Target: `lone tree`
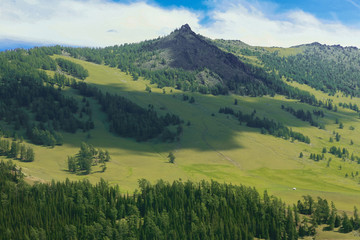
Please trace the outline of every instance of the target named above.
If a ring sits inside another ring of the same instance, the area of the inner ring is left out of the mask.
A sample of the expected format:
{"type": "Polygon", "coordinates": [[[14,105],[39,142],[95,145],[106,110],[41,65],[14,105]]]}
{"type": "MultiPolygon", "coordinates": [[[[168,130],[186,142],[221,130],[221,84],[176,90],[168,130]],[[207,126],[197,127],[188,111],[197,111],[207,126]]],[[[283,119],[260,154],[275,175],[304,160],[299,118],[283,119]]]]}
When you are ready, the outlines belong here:
{"type": "Polygon", "coordinates": [[[169,162],[170,163],[175,163],[175,157],[173,153],[174,152],[170,152],[168,156],[169,162]]]}

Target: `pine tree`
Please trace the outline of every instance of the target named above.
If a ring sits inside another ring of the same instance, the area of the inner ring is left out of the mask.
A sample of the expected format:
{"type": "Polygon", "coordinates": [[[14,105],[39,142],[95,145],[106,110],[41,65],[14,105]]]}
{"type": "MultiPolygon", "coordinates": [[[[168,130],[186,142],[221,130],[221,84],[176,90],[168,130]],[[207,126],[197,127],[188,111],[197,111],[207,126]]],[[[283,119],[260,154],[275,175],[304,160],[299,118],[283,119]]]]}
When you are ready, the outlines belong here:
{"type": "Polygon", "coordinates": [[[111,157],[107,149],[105,152],[105,162],[109,162],[111,159],[111,157]]]}
{"type": "Polygon", "coordinates": [[[352,231],[353,229],[353,227],[350,220],[349,219],[346,213],[344,211],[343,215],[343,219],[342,219],[340,231],[344,233],[348,233],[352,231]]]}
{"type": "Polygon", "coordinates": [[[358,210],[355,205],[354,210],[353,226],[354,230],[358,230],[360,227],[360,220],[358,212],[358,210]]]}
{"type": "Polygon", "coordinates": [[[20,161],[24,161],[26,158],[26,146],[23,144],[22,143],[20,150],[20,161]]]}
{"type": "Polygon", "coordinates": [[[337,142],[339,142],[341,137],[341,134],[340,136],[337,132],[336,134],[336,138],[335,136],[337,142]]]}
{"type": "Polygon", "coordinates": [[[75,172],[77,171],[77,167],[76,160],[74,157],[70,156],[68,158],[68,170],[71,172],[75,172]]]}
{"type": "Polygon", "coordinates": [[[101,167],[102,168],[102,172],[105,172],[107,168],[106,163],[107,162],[104,162],[101,167]]]}
{"type": "Polygon", "coordinates": [[[34,161],[35,157],[35,155],[33,149],[29,147],[28,149],[27,147],[25,160],[26,162],[30,162],[34,161]]]}
{"type": "Polygon", "coordinates": [[[169,163],[175,163],[175,157],[173,153],[174,152],[169,152],[168,159],[169,159],[169,163]]]}
{"type": "Polygon", "coordinates": [[[19,150],[19,144],[14,141],[12,141],[11,146],[10,152],[9,152],[8,156],[11,158],[17,158],[17,156],[19,152],[20,148],[19,150]]]}

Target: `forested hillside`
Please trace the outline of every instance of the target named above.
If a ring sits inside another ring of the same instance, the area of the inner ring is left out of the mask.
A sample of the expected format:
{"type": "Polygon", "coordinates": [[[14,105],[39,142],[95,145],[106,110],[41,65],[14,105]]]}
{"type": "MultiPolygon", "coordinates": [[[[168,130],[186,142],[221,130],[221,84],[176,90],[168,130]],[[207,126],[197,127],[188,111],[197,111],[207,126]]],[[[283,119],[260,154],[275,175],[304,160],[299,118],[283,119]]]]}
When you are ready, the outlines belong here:
{"type": "Polygon", "coordinates": [[[343,47],[339,45],[330,46],[317,43],[302,45],[286,49],[278,48],[266,48],[249,46],[238,41],[233,41],[217,40],[213,42],[222,49],[238,56],[243,60],[250,63],[263,66],[268,71],[275,71],[280,77],[284,77],[289,80],[293,80],[302,84],[306,84],[314,88],[333,95],[338,91],[341,91],[352,96],[359,96],[360,75],[359,71],[360,55],[360,50],[355,47],[343,47]]]}
{"type": "Polygon", "coordinates": [[[98,64],[103,63],[112,67],[117,67],[123,71],[128,72],[136,79],[141,76],[156,84],[160,88],[167,86],[186,91],[196,91],[204,94],[209,93],[214,95],[225,94],[232,92],[240,95],[257,96],[281,94],[285,95],[291,98],[300,100],[314,105],[318,104],[314,96],[306,92],[287,85],[280,79],[279,75],[273,74],[269,74],[263,69],[253,65],[243,63],[235,55],[222,51],[209,40],[193,32],[188,25],[185,25],[165,37],[139,43],[95,49],[89,48],[64,48],[65,52],[69,53],[72,57],[85,59],[98,64]]]}
{"type": "Polygon", "coordinates": [[[351,239],[358,235],[359,219],[356,205],[360,196],[359,186],[360,176],[360,128],[357,65],[358,49],[314,44],[288,48],[274,48],[252,47],[240,41],[211,40],[193,32],[187,24],[167,36],[138,43],[99,48],[78,48],[57,46],[4,51],[0,53],[0,160],[5,161],[0,164],[0,238],[7,239],[276,239],[295,239],[309,236],[321,239],[351,239]],[[18,166],[6,162],[11,158],[18,166]]]}
{"type": "Polygon", "coordinates": [[[169,131],[166,127],[170,125],[181,125],[180,117],[170,114],[160,116],[150,107],[145,109],[122,97],[103,93],[94,87],[89,87],[79,79],[84,80],[88,75],[88,71],[81,66],[70,61],[59,58],[55,61],[49,56],[61,53],[61,46],[31,49],[27,51],[20,49],[12,51],[7,51],[0,54],[0,81],[1,85],[0,94],[0,119],[13,126],[13,131],[7,134],[11,136],[22,134],[18,130],[26,130],[22,137],[27,138],[34,144],[49,146],[62,145],[63,141],[60,131],[74,133],[78,130],[87,131],[95,127],[92,118],[92,113],[88,102],[84,97],[81,103],[73,98],[65,96],[62,91],[66,86],[77,90],[83,96],[95,98],[102,106],[103,111],[107,114],[110,125],[109,130],[122,136],[136,138],[139,142],[158,137],[165,141],[173,141],[179,133],[169,131]],[[48,75],[45,71],[55,71],[53,77],[48,75]]]}
{"type": "Polygon", "coordinates": [[[251,239],[255,238],[274,239],[287,239],[292,240],[301,237],[315,234],[315,228],[317,224],[328,224],[330,230],[341,225],[341,231],[346,232],[359,228],[360,220],[356,212],[350,220],[346,214],[341,218],[337,213],[334,204],[330,208],[328,202],[320,198],[315,202],[310,196],[304,197],[304,202],[300,201],[294,206],[287,206],[280,200],[264,192],[262,196],[253,188],[204,181],[200,183],[176,181],[172,183],[158,181],[154,186],[144,179],[139,180],[139,190],[130,195],[120,194],[119,186],[111,186],[102,179],[97,185],[91,185],[88,181],[72,182],[68,180],[61,182],[54,181],[50,184],[37,184],[31,187],[23,181],[23,175],[20,169],[10,162],[0,162],[0,189],[1,193],[0,212],[0,239],[153,239],[251,239]],[[301,214],[307,215],[310,219],[300,217],[301,214]]]}
{"type": "Polygon", "coordinates": [[[279,57],[276,53],[267,55],[262,55],[260,58],[265,64],[267,68],[279,70],[279,74],[295,81],[309,85],[317,89],[333,95],[337,91],[342,91],[347,94],[359,97],[360,75],[360,69],[359,65],[360,61],[360,50],[354,47],[329,46],[316,43],[298,47],[304,49],[302,53],[284,58],[279,57]]]}

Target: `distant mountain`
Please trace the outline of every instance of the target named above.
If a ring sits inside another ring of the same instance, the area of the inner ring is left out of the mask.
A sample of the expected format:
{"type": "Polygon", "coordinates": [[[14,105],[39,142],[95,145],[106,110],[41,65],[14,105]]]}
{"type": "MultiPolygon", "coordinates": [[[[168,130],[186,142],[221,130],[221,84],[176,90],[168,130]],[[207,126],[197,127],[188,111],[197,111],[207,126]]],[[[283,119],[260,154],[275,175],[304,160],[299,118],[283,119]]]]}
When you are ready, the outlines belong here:
{"type": "Polygon", "coordinates": [[[35,43],[22,41],[19,41],[7,39],[0,39],[0,52],[2,51],[9,50],[17,48],[29,49],[35,46],[43,46],[44,44],[35,43]]]}
{"type": "Polygon", "coordinates": [[[223,50],[230,52],[238,56],[242,60],[251,64],[256,64],[263,67],[268,71],[276,70],[280,76],[283,76],[290,80],[309,85],[319,90],[332,94],[340,90],[347,94],[354,96],[360,96],[359,87],[360,89],[360,50],[355,47],[343,47],[339,45],[334,45],[330,46],[321,44],[317,42],[296,46],[289,48],[272,48],[256,47],[243,44],[239,44],[235,41],[214,40],[214,43],[223,50]]]}

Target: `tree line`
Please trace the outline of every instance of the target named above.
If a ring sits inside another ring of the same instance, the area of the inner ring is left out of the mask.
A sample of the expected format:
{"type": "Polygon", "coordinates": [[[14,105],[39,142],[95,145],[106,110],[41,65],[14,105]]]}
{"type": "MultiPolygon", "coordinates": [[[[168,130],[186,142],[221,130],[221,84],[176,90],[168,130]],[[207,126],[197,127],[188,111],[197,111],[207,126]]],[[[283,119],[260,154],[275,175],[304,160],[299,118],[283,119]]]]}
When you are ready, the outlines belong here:
{"type": "Polygon", "coordinates": [[[360,112],[359,107],[358,108],[357,104],[348,103],[344,103],[340,102],[339,105],[341,107],[346,109],[350,109],[356,112],[360,112]]]}
{"type": "Polygon", "coordinates": [[[23,162],[33,162],[35,159],[35,155],[32,147],[26,145],[17,141],[15,141],[8,139],[4,139],[0,138],[0,156],[5,156],[12,159],[19,160],[23,162]]]}
{"type": "MultiPolygon", "coordinates": [[[[214,95],[223,94],[228,94],[230,91],[242,95],[255,96],[282,94],[292,99],[296,99],[314,106],[322,106],[324,103],[316,99],[315,96],[306,91],[301,90],[288,85],[282,81],[279,74],[252,65],[244,64],[244,72],[253,79],[244,79],[240,76],[235,76],[234,79],[229,79],[223,84],[216,84],[212,86],[207,85],[197,80],[197,75],[205,69],[199,69],[195,71],[187,71],[180,68],[148,69],[141,65],[157,56],[159,53],[155,51],[149,51],[149,47],[155,40],[134,44],[127,44],[103,48],[81,48],[61,47],[57,46],[53,47],[41,48],[41,51],[34,49],[41,54],[60,54],[64,51],[76,58],[83,58],[88,61],[100,64],[104,63],[113,67],[118,67],[123,71],[131,74],[135,81],[140,76],[150,80],[150,82],[158,84],[159,89],[165,86],[173,87],[187,91],[197,91],[205,94],[210,93],[214,95]]],[[[64,83],[70,85],[73,81],[64,79],[59,75],[49,81],[64,83]]],[[[74,68],[81,68],[81,66],[70,61],[62,59],[61,62],[65,61],[74,68]]],[[[56,68],[56,62],[47,56],[43,56],[54,64],[53,68],[56,68]]]]}
{"type": "MultiPolygon", "coordinates": [[[[298,200],[297,205],[293,207],[296,208],[296,212],[305,216],[301,219],[302,224],[299,228],[299,236],[302,237],[316,234],[315,233],[315,229],[318,225],[327,224],[327,227],[324,228],[325,231],[331,231],[338,227],[340,232],[345,233],[351,232],[353,230],[358,230],[360,227],[360,220],[356,206],[354,209],[353,215],[350,219],[346,213],[347,212],[342,212],[342,216],[338,214],[338,212],[333,202],[329,204],[327,200],[317,196],[317,202],[309,195],[306,196],[303,196],[303,201],[298,200]]],[[[300,220],[300,218],[296,217],[294,218],[300,220]]]]}
{"type": "Polygon", "coordinates": [[[312,86],[314,88],[333,95],[339,90],[351,96],[359,96],[358,89],[360,85],[359,80],[359,69],[358,65],[360,58],[359,50],[354,48],[343,48],[339,46],[329,46],[317,44],[307,45],[304,51],[298,54],[285,57],[279,56],[278,52],[271,53],[265,52],[251,52],[254,54],[260,59],[267,69],[276,69],[279,73],[280,76],[284,76],[289,79],[312,86]]]}
{"type": "MultiPolygon", "coordinates": [[[[73,98],[64,96],[61,91],[61,88],[55,89],[52,78],[47,75],[43,70],[56,70],[56,62],[49,57],[48,54],[59,53],[60,48],[56,47],[50,48],[37,48],[29,50],[19,50],[3,52],[0,55],[0,71],[1,77],[0,81],[1,85],[0,92],[0,119],[13,126],[15,131],[25,129],[29,140],[35,144],[46,145],[52,146],[62,144],[61,135],[58,131],[75,132],[79,129],[85,130],[92,120],[79,120],[79,109],[78,102],[73,98]]],[[[58,76],[56,73],[54,78],[58,76]]]]}
{"type": "MultiPolygon", "coordinates": [[[[302,109],[295,110],[295,109],[290,106],[287,106],[281,105],[281,109],[288,112],[297,118],[303,120],[301,121],[306,121],[310,123],[311,126],[318,127],[321,129],[325,129],[325,125],[318,122],[314,120],[313,115],[309,110],[305,111],[302,109]]],[[[314,115],[322,117],[324,117],[324,112],[321,110],[313,110],[314,115]]]]}
{"type": "Polygon", "coordinates": [[[294,213],[292,209],[288,210],[282,201],[265,193],[263,197],[253,188],[204,181],[200,183],[176,181],[172,183],[160,181],[153,185],[145,180],[139,180],[139,190],[130,195],[121,194],[118,186],[111,186],[102,179],[97,185],[90,184],[87,180],[76,182],[69,181],[44,184],[27,185],[22,179],[22,173],[13,163],[0,162],[0,188],[2,199],[0,203],[0,228],[1,234],[0,239],[153,239],[253,239],[253,237],[271,239],[297,239],[297,230],[294,219],[294,213]]]}
{"type": "Polygon", "coordinates": [[[240,111],[236,112],[231,108],[227,107],[219,108],[219,113],[228,114],[235,116],[239,121],[241,125],[242,122],[246,122],[246,126],[254,128],[260,128],[262,134],[268,134],[272,135],[276,137],[283,138],[287,140],[291,138],[308,144],[310,143],[310,138],[298,132],[295,132],[282,124],[273,120],[269,119],[265,117],[261,119],[255,115],[256,111],[254,110],[252,114],[245,114],[240,111]]]}
{"type": "Polygon", "coordinates": [[[305,196],[292,206],[287,205],[274,196],[269,196],[266,191],[261,195],[253,188],[222,183],[202,181],[198,183],[177,181],[170,183],[160,180],[154,185],[143,179],[139,181],[139,189],[132,194],[121,194],[118,186],[111,186],[102,179],[95,185],[90,184],[88,180],[74,182],[67,180],[63,182],[52,182],[48,184],[39,183],[31,186],[24,182],[21,169],[10,161],[6,162],[0,161],[0,190],[1,194],[0,209],[0,239],[136,239],[252,239],[256,238],[267,239],[287,239],[292,240],[301,237],[315,235],[317,225],[327,224],[326,230],[330,231],[339,227],[340,231],[344,233],[359,229],[360,221],[356,207],[353,216],[349,217],[345,212],[340,216],[333,202],[329,205],[327,200],[319,197],[315,200],[310,196],[305,196]]]}
{"type": "Polygon", "coordinates": [[[85,97],[94,97],[102,107],[103,111],[107,114],[111,131],[123,137],[132,137],[139,141],[143,141],[159,137],[162,141],[173,141],[179,139],[182,129],[180,125],[182,122],[178,116],[169,113],[164,116],[158,116],[153,107],[143,108],[125,98],[108,93],[104,94],[95,87],[90,87],[84,83],[77,83],[75,79],[67,77],[63,74],[55,73],[54,77],[49,77],[43,70],[56,70],[58,63],[65,70],[75,76],[81,78],[80,74],[84,71],[83,67],[70,61],[61,59],[53,60],[47,55],[56,54],[61,54],[62,48],[57,46],[46,48],[37,48],[29,50],[17,50],[0,53],[0,73],[2,77],[0,81],[2,86],[0,90],[0,119],[9,124],[13,124],[15,130],[26,129],[26,136],[32,143],[47,146],[61,145],[63,141],[60,130],[73,133],[80,129],[85,132],[95,128],[88,100],[83,101],[82,106],[73,98],[64,96],[61,89],[66,86],[77,89],[79,93],[85,97]],[[169,130],[169,125],[178,125],[176,132],[169,130]]]}
{"type": "Polygon", "coordinates": [[[69,47],[62,49],[75,58],[84,58],[88,61],[99,64],[103,63],[112,67],[117,67],[123,71],[131,74],[136,81],[140,75],[152,83],[157,83],[159,88],[166,87],[172,87],[186,91],[196,91],[205,94],[211,93],[212,95],[226,94],[230,91],[237,94],[256,97],[257,96],[281,94],[293,99],[297,99],[303,102],[313,105],[318,105],[319,103],[315,96],[310,93],[288,85],[281,80],[280,75],[274,73],[270,73],[265,69],[244,63],[244,76],[236,75],[231,79],[226,79],[223,84],[216,84],[212,86],[204,84],[196,77],[205,69],[198,69],[193,71],[189,71],[179,68],[166,67],[161,69],[151,69],[144,67],[148,61],[155,59],[160,59],[158,51],[150,51],[152,43],[157,40],[151,40],[135,44],[126,44],[119,46],[118,45],[104,48],[71,48],[69,47]]]}
{"type": "MultiPolygon", "coordinates": [[[[325,146],[324,148],[323,146],[322,153],[318,154],[319,153],[311,153],[309,157],[309,159],[311,159],[315,161],[319,161],[325,159],[325,154],[328,153],[333,155],[338,158],[342,159],[344,161],[348,160],[360,164],[360,157],[355,155],[354,153],[351,153],[351,156],[347,148],[342,148],[334,146],[331,146],[328,150],[325,146]]],[[[303,153],[301,152],[299,157],[301,158],[303,157],[303,153]]],[[[331,161],[331,158],[329,158],[328,163],[328,167],[331,161]]]]}
{"type": "Polygon", "coordinates": [[[154,109],[153,105],[149,105],[147,109],[143,108],[127,99],[120,96],[107,93],[103,94],[100,90],[83,82],[79,82],[75,87],[82,96],[95,98],[101,106],[103,111],[107,114],[108,120],[110,124],[110,131],[111,131],[123,137],[130,137],[134,138],[138,141],[144,141],[158,137],[163,141],[173,141],[177,139],[181,132],[172,132],[167,127],[171,125],[178,125],[179,128],[182,122],[178,116],[173,114],[168,113],[164,116],[158,116],[156,111],[154,109]]]}
{"type": "Polygon", "coordinates": [[[61,58],[56,58],[55,60],[58,65],[60,66],[61,70],[73,76],[83,80],[87,77],[89,76],[89,74],[87,70],[79,64],[77,64],[71,61],[61,58]]]}
{"type": "Polygon", "coordinates": [[[349,159],[350,160],[353,162],[355,161],[356,162],[359,164],[360,164],[360,157],[353,154],[355,153],[350,154],[348,150],[349,149],[337,147],[335,146],[333,146],[329,148],[328,153],[329,153],[339,158],[345,159],[349,159]]]}

